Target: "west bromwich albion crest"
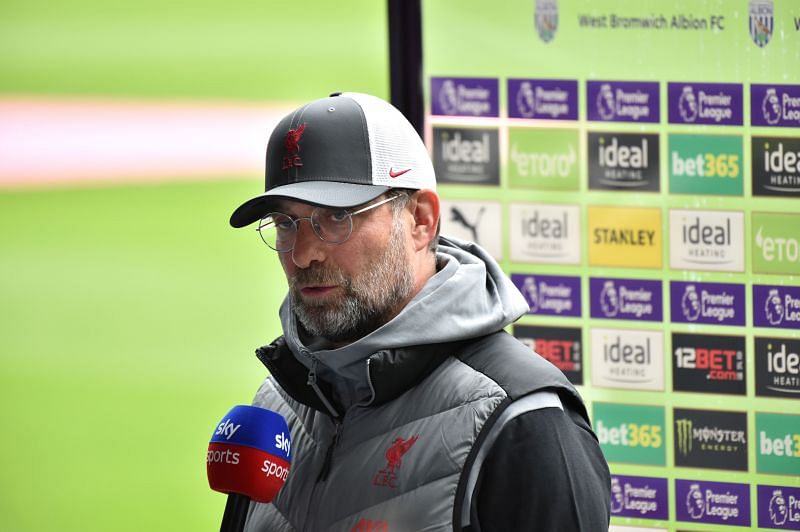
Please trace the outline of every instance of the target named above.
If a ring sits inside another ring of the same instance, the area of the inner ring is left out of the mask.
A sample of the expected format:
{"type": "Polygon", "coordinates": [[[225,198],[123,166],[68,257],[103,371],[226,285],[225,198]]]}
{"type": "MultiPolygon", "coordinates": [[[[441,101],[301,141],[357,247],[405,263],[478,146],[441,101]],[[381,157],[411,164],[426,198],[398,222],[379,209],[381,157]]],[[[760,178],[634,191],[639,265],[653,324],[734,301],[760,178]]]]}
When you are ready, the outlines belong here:
{"type": "Polygon", "coordinates": [[[757,46],[762,47],[767,45],[772,35],[774,26],[773,5],[773,0],[750,0],[749,5],[749,29],[751,38],[757,46]]]}

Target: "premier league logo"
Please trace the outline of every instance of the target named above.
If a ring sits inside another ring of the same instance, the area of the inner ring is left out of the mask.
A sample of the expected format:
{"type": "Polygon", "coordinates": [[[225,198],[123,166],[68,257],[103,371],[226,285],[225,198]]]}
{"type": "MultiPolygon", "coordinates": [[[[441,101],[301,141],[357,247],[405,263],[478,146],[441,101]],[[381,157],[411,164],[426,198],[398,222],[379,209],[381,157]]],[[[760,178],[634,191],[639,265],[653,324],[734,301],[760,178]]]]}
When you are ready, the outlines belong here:
{"type": "Polygon", "coordinates": [[[616,316],[619,310],[619,298],[618,293],[613,281],[606,281],[600,295],[600,302],[602,310],[605,316],[611,317],[616,316]]]}
{"type": "Polygon", "coordinates": [[[530,118],[534,116],[535,110],[535,96],[532,84],[528,81],[523,81],[520,86],[516,96],[516,103],[519,113],[526,118],[530,118]]]}
{"type": "Polygon", "coordinates": [[[749,29],[751,38],[757,46],[762,47],[767,45],[772,35],[774,26],[773,7],[773,0],[750,0],[749,7],[749,29]]]}
{"type": "Polygon", "coordinates": [[[685,86],[678,101],[679,112],[683,120],[687,122],[694,122],[697,117],[698,111],[697,100],[692,86],[685,86]]]}
{"type": "Polygon", "coordinates": [[[523,289],[526,295],[529,303],[530,312],[534,313],[539,311],[539,296],[538,289],[536,283],[535,277],[527,277],[524,282],[523,289]]]}
{"type": "Polygon", "coordinates": [[[537,32],[541,40],[546,43],[550,42],[553,39],[558,26],[558,5],[557,0],[536,0],[534,10],[534,21],[537,32]]]}
{"type": "Polygon", "coordinates": [[[615,514],[619,513],[623,510],[624,506],[624,500],[623,491],[618,478],[612,477],[611,482],[611,512],[615,514]]]}
{"type": "Polygon", "coordinates": [[[774,88],[768,88],[762,102],[762,112],[765,120],[768,124],[773,125],[777,124],[781,117],[781,108],[778,96],[774,88]]]}
{"type": "Polygon", "coordinates": [[[704,516],[705,506],[702,493],[698,484],[692,484],[688,492],[686,502],[687,511],[692,519],[700,519],[704,516]]]}
{"type": "Polygon", "coordinates": [[[772,497],[769,503],[769,513],[770,519],[774,525],[782,525],[787,521],[788,511],[786,501],[780,489],[773,491],[772,497]]]}
{"type": "Polygon", "coordinates": [[[685,318],[690,321],[695,321],[699,318],[701,310],[700,299],[694,285],[687,285],[681,300],[681,308],[685,318]]]}
{"type": "Polygon", "coordinates": [[[773,289],[769,291],[765,304],[765,314],[770,324],[774,325],[778,325],[783,321],[784,313],[784,307],[777,289],[773,289]]]}
{"type": "Polygon", "coordinates": [[[442,85],[439,92],[439,104],[445,113],[453,115],[458,113],[458,97],[455,83],[451,80],[445,80],[442,85]]]}
{"type": "Polygon", "coordinates": [[[615,99],[610,85],[603,83],[600,88],[597,95],[596,102],[597,109],[600,116],[603,120],[612,120],[615,116],[615,99]]]}

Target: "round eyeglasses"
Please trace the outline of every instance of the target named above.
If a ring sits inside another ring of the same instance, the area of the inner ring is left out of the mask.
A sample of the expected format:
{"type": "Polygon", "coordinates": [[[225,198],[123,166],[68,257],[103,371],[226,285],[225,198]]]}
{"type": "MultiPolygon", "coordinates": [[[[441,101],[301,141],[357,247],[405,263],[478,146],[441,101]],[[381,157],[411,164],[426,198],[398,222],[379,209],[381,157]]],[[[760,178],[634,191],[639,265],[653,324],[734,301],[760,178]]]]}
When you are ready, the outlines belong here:
{"type": "Polygon", "coordinates": [[[262,239],[271,249],[283,253],[291,251],[295,248],[298,225],[301,220],[309,220],[311,227],[318,238],[325,242],[335,244],[342,244],[350,238],[353,227],[352,217],[380,206],[402,196],[402,194],[395,194],[388,198],[350,213],[347,209],[335,209],[319,207],[314,208],[310,216],[294,218],[284,213],[272,212],[264,216],[258,223],[257,230],[262,239]]]}

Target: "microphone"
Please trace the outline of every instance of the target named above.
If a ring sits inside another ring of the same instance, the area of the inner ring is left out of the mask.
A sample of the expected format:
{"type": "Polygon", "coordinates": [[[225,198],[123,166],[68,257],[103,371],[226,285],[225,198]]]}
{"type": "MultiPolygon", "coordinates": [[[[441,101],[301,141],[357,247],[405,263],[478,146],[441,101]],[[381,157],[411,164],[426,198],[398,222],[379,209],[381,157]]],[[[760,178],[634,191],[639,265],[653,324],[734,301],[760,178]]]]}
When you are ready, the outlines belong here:
{"type": "Polygon", "coordinates": [[[207,451],[207,473],[210,489],[229,494],[221,530],[242,530],[250,500],[265,503],[271,502],[287,479],[291,460],[291,438],[287,423],[281,414],[255,406],[239,405],[234,407],[225,415],[212,434],[207,451]]]}

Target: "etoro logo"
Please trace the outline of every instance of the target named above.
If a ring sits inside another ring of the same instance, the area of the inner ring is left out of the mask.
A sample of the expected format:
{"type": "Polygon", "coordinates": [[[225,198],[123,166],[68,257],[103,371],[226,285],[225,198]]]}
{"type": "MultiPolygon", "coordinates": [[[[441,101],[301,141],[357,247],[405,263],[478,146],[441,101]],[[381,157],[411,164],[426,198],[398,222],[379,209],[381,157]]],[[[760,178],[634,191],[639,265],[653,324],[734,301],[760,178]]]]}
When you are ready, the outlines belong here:
{"type": "Polygon", "coordinates": [[[679,467],[695,467],[747,471],[747,417],[745,412],[711,411],[674,408],[674,423],[675,427],[674,448],[675,465],[679,467]]]}
{"type": "Polygon", "coordinates": [[[800,399],[800,340],[787,338],[755,337],[756,384],[756,395],[800,399]]]}
{"type": "Polygon", "coordinates": [[[577,190],[579,183],[579,141],[578,132],[574,130],[519,128],[509,128],[509,182],[512,187],[529,188],[544,190],[577,190]]]}
{"type": "Polygon", "coordinates": [[[700,335],[672,332],[673,369],[673,390],[678,391],[746,395],[745,367],[745,338],[740,336],[700,335]]]}
{"type": "Polygon", "coordinates": [[[592,357],[592,382],[597,387],[652,390],[663,390],[664,377],[663,364],[663,333],[655,331],[592,328],[591,333],[592,357]]]}
{"type": "Polygon", "coordinates": [[[670,266],[675,269],[683,269],[740,272],[744,271],[744,216],[743,212],[725,211],[697,211],[672,209],[670,213],[670,266]]]}
{"type": "Polygon", "coordinates": [[[660,407],[596,402],[593,407],[593,425],[603,452],[609,462],[618,462],[648,465],[665,465],[664,432],[664,409],[660,407]]]}
{"type": "Polygon", "coordinates": [[[764,413],[756,412],[756,432],[758,440],[757,469],[758,473],[767,473],[796,476],[800,475],[800,416],[794,415],[764,413]]]}
{"type": "Polygon", "coordinates": [[[792,275],[800,272],[800,215],[791,213],[753,213],[753,271],[759,273],[772,273],[792,275]]]}

